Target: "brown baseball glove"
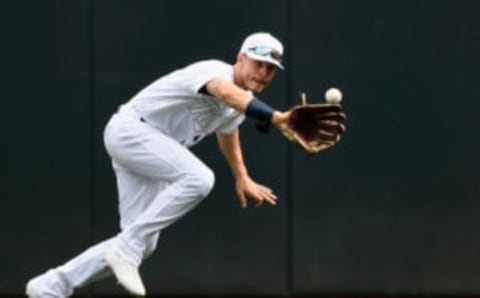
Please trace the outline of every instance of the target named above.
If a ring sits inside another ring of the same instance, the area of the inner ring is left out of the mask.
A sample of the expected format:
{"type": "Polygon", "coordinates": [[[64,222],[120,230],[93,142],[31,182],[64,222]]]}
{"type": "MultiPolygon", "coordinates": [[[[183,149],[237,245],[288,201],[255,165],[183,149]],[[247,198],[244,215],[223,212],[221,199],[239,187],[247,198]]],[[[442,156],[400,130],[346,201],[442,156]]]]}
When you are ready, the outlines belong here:
{"type": "Polygon", "coordinates": [[[305,95],[302,93],[302,105],[295,106],[289,109],[289,119],[286,127],[282,132],[289,140],[295,143],[310,153],[316,153],[329,148],[333,146],[339,142],[342,134],[345,132],[345,121],[346,117],[342,110],[342,106],[338,104],[327,103],[307,104],[305,95]]]}

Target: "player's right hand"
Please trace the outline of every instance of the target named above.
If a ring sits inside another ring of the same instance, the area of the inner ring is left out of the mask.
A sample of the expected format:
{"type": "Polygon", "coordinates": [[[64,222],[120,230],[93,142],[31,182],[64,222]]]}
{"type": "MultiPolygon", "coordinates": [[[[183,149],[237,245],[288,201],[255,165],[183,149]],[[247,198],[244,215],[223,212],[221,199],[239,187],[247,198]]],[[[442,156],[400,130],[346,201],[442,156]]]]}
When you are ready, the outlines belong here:
{"type": "Polygon", "coordinates": [[[239,198],[241,207],[246,209],[247,205],[247,200],[250,199],[256,201],[255,207],[260,208],[264,203],[268,203],[272,205],[276,205],[277,201],[277,197],[269,187],[262,185],[254,181],[249,177],[243,177],[236,180],[236,191],[239,198]]]}

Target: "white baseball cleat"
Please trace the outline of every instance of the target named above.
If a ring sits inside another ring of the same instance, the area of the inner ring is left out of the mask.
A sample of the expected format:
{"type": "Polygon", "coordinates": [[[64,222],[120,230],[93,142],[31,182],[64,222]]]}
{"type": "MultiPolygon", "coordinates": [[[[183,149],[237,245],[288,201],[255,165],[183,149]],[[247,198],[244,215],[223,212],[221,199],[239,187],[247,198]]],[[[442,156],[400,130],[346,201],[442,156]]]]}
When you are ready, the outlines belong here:
{"type": "Polygon", "coordinates": [[[38,287],[36,284],[29,283],[26,288],[26,292],[27,297],[32,298],[63,298],[67,296],[63,296],[47,293],[46,293],[40,289],[38,287]]]}
{"type": "Polygon", "coordinates": [[[123,254],[119,251],[112,245],[108,245],[106,249],[104,254],[105,260],[109,267],[111,268],[119,283],[121,285],[129,292],[134,295],[142,297],[146,295],[146,291],[140,276],[138,269],[138,267],[123,254]]]}
{"type": "Polygon", "coordinates": [[[71,296],[73,293],[73,289],[67,287],[67,286],[55,270],[49,270],[47,272],[29,280],[26,286],[26,295],[30,298],[63,298],[71,296]]]}
{"type": "Polygon", "coordinates": [[[41,290],[40,291],[38,284],[37,286],[36,280],[32,280],[28,282],[26,288],[26,295],[30,298],[38,298],[42,297],[41,290]]]}

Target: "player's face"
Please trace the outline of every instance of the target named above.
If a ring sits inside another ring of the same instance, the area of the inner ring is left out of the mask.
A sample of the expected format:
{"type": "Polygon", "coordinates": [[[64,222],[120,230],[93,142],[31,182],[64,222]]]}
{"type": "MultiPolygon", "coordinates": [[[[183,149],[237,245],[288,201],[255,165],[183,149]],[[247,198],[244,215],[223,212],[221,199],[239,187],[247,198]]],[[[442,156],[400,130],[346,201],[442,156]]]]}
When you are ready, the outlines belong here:
{"type": "Polygon", "coordinates": [[[273,79],[276,72],[276,66],[266,62],[254,60],[242,55],[239,62],[241,63],[241,69],[239,81],[242,87],[246,89],[250,90],[255,93],[259,93],[265,89],[269,85],[273,79]]]}

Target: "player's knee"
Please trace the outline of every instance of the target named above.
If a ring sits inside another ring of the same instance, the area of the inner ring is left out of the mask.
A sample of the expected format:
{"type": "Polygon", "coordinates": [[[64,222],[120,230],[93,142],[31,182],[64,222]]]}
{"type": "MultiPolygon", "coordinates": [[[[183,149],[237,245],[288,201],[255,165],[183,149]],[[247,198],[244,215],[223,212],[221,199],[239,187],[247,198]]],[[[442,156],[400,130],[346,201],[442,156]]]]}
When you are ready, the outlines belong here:
{"type": "Polygon", "coordinates": [[[194,191],[197,195],[203,198],[207,196],[213,188],[215,181],[215,177],[213,172],[210,168],[206,168],[201,171],[191,175],[189,175],[188,182],[188,187],[194,191]]]}
{"type": "Polygon", "coordinates": [[[200,177],[199,186],[198,190],[200,195],[203,197],[205,197],[210,193],[214,186],[215,181],[215,177],[213,172],[211,169],[207,168],[198,176],[200,177]]]}

